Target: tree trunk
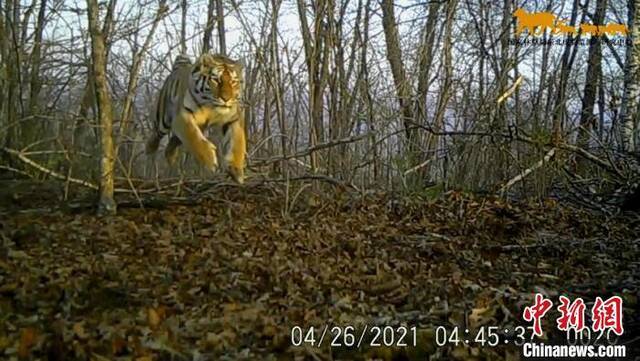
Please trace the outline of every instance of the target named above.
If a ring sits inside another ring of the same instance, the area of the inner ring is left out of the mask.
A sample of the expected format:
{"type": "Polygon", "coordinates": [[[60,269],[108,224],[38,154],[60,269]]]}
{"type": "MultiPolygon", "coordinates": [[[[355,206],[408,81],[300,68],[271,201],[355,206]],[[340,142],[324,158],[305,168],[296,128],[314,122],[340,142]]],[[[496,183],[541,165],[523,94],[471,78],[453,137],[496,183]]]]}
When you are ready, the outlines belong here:
{"type": "MultiPolygon", "coordinates": [[[[127,91],[121,113],[120,118],[119,140],[122,141],[122,136],[124,135],[130,119],[138,85],[139,75],[145,53],[147,53],[156,30],[161,20],[167,12],[168,8],[166,4],[166,0],[160,0],[153,24],[143,44],[141,49],[134,48],[133,55],[133,62],[129,74],[129,79],[127,87],[127,91]]],[[[116,148],[115,156],[117,157],[118,153],[116,148]]]]}
{"type": "Polygon", "coordinates": [[[203,53],[208,53],[211,48],[211,43],[214,24],[215,19],[214,18],[214,11],[216,6],[216,0],[209,0],[207,10],[207,17],[206,26],[203,33],[203,53]]]}
{"type": "Polygon", "coordinates": [[[281,134],[280,138],[281,152],[284,157],[287,153],[287,140],[285,136],[287,130],[286,128],[284,112],[283,92],[281,80],[281,61],[279,56],[278,35],[278,24],[277,20],[279,15],[282,2],[281,0],[271,0],[272,15],[271,20],[270,38],[269,43],[270,58],[269,65],[271,75],[270,79],[271,87],[273,88],[274,100],[279,128],[281,134]]]}
{"type": "MultiPolygon", "coordinates": [[[[95,91],[93,85],[94,85],[92,71],[92,67],[88,66],[88,72],[87,81],[80,104],[78,113],[80,117],[76,127],[88,117],[88,110],[90,108],[95,110],[95,91]]],[[[115,10],[116,0],[109,0],[107,7],[107,12],[105,16],[102,33],[105,45],[105,63],[108,61],[111,43],[110,39],[113,26],[113,19],[115,10]]]]}
{"type": "Polygon", "coordinates": [[[29,106],[30,114],[35,114],[39,111],[38,102],[40,90],[42,85],[40,77],[41,53],[41,49],[43,32],[45,19],[45,15],[47,0],[41,0],[37,19],[32,56],[30,87],[29,106]]]}
{"type": "MultiPolygon", "coordinates": [[[[509,56],[509,37],[511,33],[511,26],[513,19],[513,0],[504,0],[503,5],[503,11],[501,23],[500,54],[500,69],[498,75],[496,73],[499,92],[501,92],[507,89],[508,79],[508,74],[512,67],[512,63],[509,56]]],[[[507,126],[505,114],[505,102],[501,102],[498,106],[495,115],[493,127],[500,129],[507,126]]],[[[504,170],[501,166],[500,169],[504,170]]]]}
{"type": "Polygon", "coordinates": [[[103,35],[98,26],[99,17],[97,0],[87,0],[89,30],[91,35],[92,65],[94,80],[94,86],[99,119],[100,141],[101,145],[98,214],[115,214],[116,210],[116,204],[113,197],[114,189],[114,149],[112,129],[112,113],[111,100],[108,91],[108,86],[106,76],[106,52],[104,39],[103,35]]]}
{"type": "Polygon", "coordinates": [[[180,45],[180,51],[182,55],[186,54],[186,33],[187,11],[188,9],[187,0],[182,0],[181,3],[181,22],[180,45]]]}
{"type": "MultiPolygon", "coordinates": [[[[567,41],[564,48],[562,56],[560,72],[560,79],[556,94],[553,118],[553,138],[556,142],[560,140],[563,121],[565,114],[565,105],[566,107],[565,99],[568,80],[571,69],[570,58],[572,46],[569,41],[567,41]]],[[[574,0],[572,10],[569,26],[574,27],[576,24],[578,12],[579,0],[574,0]]],[[[573,34],[566,34],[567,40],[572,38],[573,34]]]]}
{"type": "Polygon", "coordinates": [[[20,52],[17,48],[17,34],[18,30],[16,9],[19,5],[19,0],[7,0],[5,4],[5,30],[4,34],[6,47],[5,52],[6,58],[4,63],[6,79],[6,94],[0,101],[4,101],[5,117],[8,128],[5,144],[8,148],[13,148],[19,141],[19,127],[17,123],[18,117],[18,112],[17,105],[19,97],[19,84],[20,86],[19,75],[20,64],[17,54],[20,52]]]}
{"type": "Polygon", "coordinates": [[[433,51],[438,17],[440,5],[440,2],[431,2],[429,6],[429,14],[423,31],[423,35],[419,51],[418,78],[418,84],[416,98],[414,106],[414,111],[417,117],[417,121],[422,124],[426,124],[426,97],[428,92],[430,72],[433,59],[433,51]]]}
{"type": "MultiPolygon", "coordinates": [[[[9,53],[7,35],[8,30],[6,27],[5,16],[3,2],[0,0],[0,126],[4,127],[9,124],[9,120],[8,111],[9,107],[7,102],[8,94],[7,90],[8,84],[9,61],[8,54],[9,53]],[[4,113],[6,109],[8,113],[4,113]]],[[[12,129],[7,129],[7,131],[0,135],[0,144],[9,145],[9,131],[12,129]]],[[[11,164],[11,159],[8,154],[3,153],[0,158],[5,164],[11,164]]]]}
{"type": "MultiPolygon", "coordinates": [[[[328,5],[326,0],[317,1],[313,3],[315,16],[313,35],[312,34],[307,20],[306,5],[304,0],[297,0],[297,4],[304,47],[305,57],[308,72],[309,98],[309,146],[313,147],[317,144],[322,142],[324,137],[323,116],[323,96],[328,80],[328,71],[329,49],[327,46],[327,39],[330,35],[327,29],[324,28],[324,19],[326,15],[328,5]]],[[[310,154],[311,166],[314,170],[318,168],[317,154],[314,152],[310,154]]]]}
{"type": "Polygon", "coordinates": [[[391,69],[394,81],[397,96],[403,118],[403,122],[409,146],[410,159],[414,159],[413,153],[416,148],[415,139],[415,131],[411,130],[411,123],[414,119],[411,103],[412,98],[410,84],[407,80],[402,55],[394,10],[394,5],[392,0],[383,0],[382,5],[383,25],[387,50],[386,53],[391,69]]]}
{"type": "Polygon", "coordinates": [[[5,32],[5,25],[3,8],[3,4],[1,0],[0,1],[0,122],[3,118],[3,116],[5,93],[6,71],[7,57],[7,46],[5,32]]]}
{"type": "Polygon", "coordinates": [[[223,4],[222,0],[217,0],[216,3],[217,22],[219,42],[219,52],[226,55],[226,37],[225,32],[224,15],[224,11],[223,4]]]}
{"type": "MultiPolygon", "coordinates": [[[[542,60],[540,68],[539,86],[535,95],[533,103],[534,115],[533,126],[546,129],[548,123],[547,110],[543,103],[545,96],[547,105],[550,98],[550,87],[548,79],[551,75],[549,73],[549,62],[551,61],[552,51],[552,46],[547,41],[554,35],[546,32],[544,33],[543,38],[544,43],[542,46],[542,60]]],[[[551,2],[549,2],[544,10],[546,12],[552,12],[551,2]]]]}
{"type": "Polygon", "coordinates": [[[120,134],[122,135],[131,116],[131,112],[137,88],[140,70],[143,60],[143,56],[147,53],[156,30],[162,18],[167,14],[168,8],[166,4],[167,0],[160,0],[153,24],[140,50],[134,51],[133,58],[133,63],[130,70],[129,83],[128,81],[127,92],[121,114],[121,127],[120,134]]]}
{"type": "MultiPolygon", "coordinates": [[[[454,20],[454,16],[457,5],[457,0],[449,0],[446,11],[447,15],[446,20],[444,40],[444,46],[442,52],[442,61],[444,69],[444,77],[441,85],[437,108],[434,119],[434,123],[433,127],[435,132],[440,132],[444,127],[444,117],[449,100],[453,96],[452,81],[453,76],[452,53],[452,31],[454,20]]],[[[438,142],[438,136],[431,136],[427,145],[429,157],[436,158],[436,153],[438,142]]]]}
{"type": "Polygon", "coordinates": [[[622,141],[624,149],[629,152],[633,152],[638,150],[640,143],[639,135],[640,129],[638,122],[638,107],[640,95],[640,17],[638,14],[640,7],[640,0],[629,1],[629,18],[630,40],[633,46],[628,46],[626,52],[626,61],[624,85],[624,93],[622,103],[621,115],[622,131],[622,141]]]}
{"type": "MultiPolygon", "coordinates": [[[[592,38],[589,49],[588,63],[580,121],[580,128],[578,138],[578,144],[583,147],[587,145],[589,138],[590,131],[595,127],[597,119],[594,113],[594,108],[598,87],[602,85],[599,76],[601,72],[602,52],[600,39],[592,38]]],[[[596,6],[596,11],[593,20],[593,24],[603,24],[604,22],[607,4],[607,0],[598,0],[596,6]]]]}
{"type": "Polygon", "coordinates": [[[369,73],[369,61],[367,54],[369,43],[369,28],[371,12],[370,0],[367,0],[364,6],[363,37],[361,42],[360,61],[360,71],[362,74],[361,92],[364,97],[363,101],[365,110],[367,108],[366,117],[367,130],[370,134],[368,141],[367,148],[372,150],[373,160],[372,172],[369,177],[365,176],[363,182],[365,186],[377,185],[381,175],[380,167],[380,158],[378,152],[378,139],[375,133],[374,115],[373,110],[373,98],[371,94],[370,78],[369,73]]]}

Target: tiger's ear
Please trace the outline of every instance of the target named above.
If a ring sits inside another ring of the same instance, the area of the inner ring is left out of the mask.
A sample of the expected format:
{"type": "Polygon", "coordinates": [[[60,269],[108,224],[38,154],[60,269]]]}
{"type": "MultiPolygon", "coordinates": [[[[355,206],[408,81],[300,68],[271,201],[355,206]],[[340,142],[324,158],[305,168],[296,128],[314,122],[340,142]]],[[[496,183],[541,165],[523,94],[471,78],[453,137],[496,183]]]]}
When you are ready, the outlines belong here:
{"type": "Polygon", "coordinates": [[[212,55],[208,53],[203,53],[198,59],[196,63],[196,67],[199,69],[201,73],[206,73],[208,69],[214,68],[215,64],[215,60],[212,55]]]}
{"type": "Polygon", "coordinates": [[[238,60],[234,61],[234,69],[240,78],[242,78],[243,77],[244,67],[242,60],[238,60]]]}
{"type": "Polygon", "coordinates": [[[191,64],[191,60],[189,56],[181,53],[177,55],[174,61],[174,65],[177,64],[191,64]]]}
{"type": "Polygon", "coordinates": [[[241,72],[244,70],[244,62],[241,60],[237,60],[236,62],[235,60],[236,71],[241,72]]]}

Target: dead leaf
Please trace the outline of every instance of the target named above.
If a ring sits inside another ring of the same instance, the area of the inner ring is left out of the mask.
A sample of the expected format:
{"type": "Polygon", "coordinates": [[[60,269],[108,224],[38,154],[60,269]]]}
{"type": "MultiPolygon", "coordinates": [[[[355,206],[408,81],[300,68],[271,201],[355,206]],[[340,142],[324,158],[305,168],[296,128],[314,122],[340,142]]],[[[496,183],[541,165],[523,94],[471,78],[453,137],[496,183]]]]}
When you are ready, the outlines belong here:
{"type": "Polygon", "coordinates": [[[469,316],[469,323],[471,328],[477,329],[481,326],[486,324],[493,320],[496,310],[491,305],[486,307],[480,308],[473,308],[471,313],[469,316]]]}
{"type": "Polygon", "coordinates": [[[115,356],[119,356],[125,353],[126,352],[127,342],[121,336],[117,335],[115,335],[112,339],[111,346],[111,350],[113,355],[115,356]]]}
{"type": "Polygon", "coordinates": [[[148,308],[147,313],[148,322],[150,326],[152,329],[156,329],[166,317],[166,308],[162,306],[156,308],[152,308],[154,307],[148,308]]]}
{"type": "Polygon", "coordinates": [[[74,333],[79,339],[84,340],[88,339],[89,337],[86,332],[84,328],[83,322],[78,322],[74,324],[72,328],[74,333]]]}
{"type": "Polygon", "coordinates": [[[22,329],[19,343],[18,352],[18,357],[22,359],[27,358],[30,354],[32,347],[36,344],[38,332],[35,328],[31,327],[26,328],[22,329]]]}

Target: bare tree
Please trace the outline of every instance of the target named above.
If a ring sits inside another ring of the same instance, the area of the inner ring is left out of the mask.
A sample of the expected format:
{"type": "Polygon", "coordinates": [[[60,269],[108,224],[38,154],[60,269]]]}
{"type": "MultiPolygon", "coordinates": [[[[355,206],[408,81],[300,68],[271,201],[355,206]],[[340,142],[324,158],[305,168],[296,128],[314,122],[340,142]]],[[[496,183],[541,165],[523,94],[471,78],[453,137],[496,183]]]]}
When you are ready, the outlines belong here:
{"type": "MultiPolygon", "coordinates": [[[[327,84],[329,75],[328,69],[329,59],[329,48],[327,44],[329,35],[325,25],[325,18],[327,15],[328,7],[333,5],[333,0],[326,0],[316,1],[312,3],[314,21],[312,34],[307,18],[307,6],[304,0],[297,0],[297,4],[301,30],[303,39],[308,76],[309,92],[309,118],[311,124],[309,128],[309,143],[312,148],[324,140],[324,129],[322,116],[323,112],[323,94],[327,84]]],[[[315,169],[319,166],[315,153],[311,153],[311,166],[315,169]]]]}
{"type": "MultiPolygon", "coordinates": [[[[286,127],[284,113],[282,77],[281,62],[279,55],[278,28],[277,21],[282,2],[281,0],[272,0],[270,5],[272,11],[270,24],[269,47],[269,65],[265,72],[269,75],[268,84],[273,90],[274,100],[276,111],[276,116],[280,131],[283,135],[286,131],[286,127]]],[[[284,136],[280,136],[281,150],[282,155],[287,155],[286,139],[284,136]]],[[[221,40],[221,50],[224,51],[223,45],[225,41],[221,40]]],[[[224,38],[224,31],[221,32],[224,38]]]]}
{"type": "MultiPolygon", "coordinates": [[[[504,0],[503,3],[500,31],[500,49],[499,72],[495,75],[497,76],[498,92],[502,92],[507,88],[508,80],[508,75],[514,65],[509,55],[510,48],[509,43],[509,36],[511,33],[511,24],[513,20],[513,0],[504,0]]],[[[499,129],[506,126],[505,117],[505,103],[499,103],[495,115],[493,126],[499,129]]]]}
{"type": "Polygon", "coordinates": [[[188,9],[187,0],[182,0],[181,3],[181,19],[180,46],[180,53],[182,54],[186,54],[186,37],[187,17],[187,13],[188,9]]]}
{"type": "Polygon", "coordinates": [[[226,36],[225,32],[226,32],[224,20],[224,9],[222,0],[216,0],[217,28],[218,26],[219,49],[219,53],[223,54],[227,54],[226,47],[226,36]]]}
{"type": "MultiPolygon", "coordinates": [[[[95,114],[96,109],[95,100],[95,94],[94,83],[92,79],[92,67],[88,66],[89,69],[83,95],[79,105],[78,112],[79,116],[78,123],[84,122],[87,118],[89,109],[93,109],[95,114]]],[[[103,21],[102,34],[105,44],[105,60],[108,62],[110,52],[110,48],[112,43],[111,38],[114,26],[114,15],[116,3],[116,0],[109,0],[107,7],[107,11],[103,21]]],[[[76,124],[76,129],[79,129],[78,124],[76,124]]]]}
{"type": "MultiPolygon", "coordinates": [[[[447,5],[445,26],[444,45],[442,52],[442,61],[444,69],[444,75],[440,90],[433,128],[436,133],[441,131],[444,127],[444,123],[446,108],[453,95],[453,75],[452,36],[452,31],[454,20],[454,16],[458,1],[456,0],[450,0],[447,5]]],[[[435,136],[430,136],[427,148],[431,155],[434,156],[438,138],[435,136]]]]}
{"type": "Polygon", "coordinates": [[[97,103],[99,123],[101,152],[100,157],[100,169],[99,190],[98,213],[103,214],[114,214],[116,211],[116,204],[114,198],[114,160],[115,154],[114,149],[112,129],[112,106],[107,84],[106,71],[106,56],[105,41],[102,33],[99,27],[99,12],[97,0],[87,0],[89,30],[91,38],[92,52],[92,64],[96,102],[97,103]]]}
{"type": "Polygon", "coordinates": [[[7,45],[5,31],[5,16],[2,5],[0,8],[0,117],[4,117],[4,102],[5,96],[4,89],[5,91],[6,72],[7,52],[7,45]]]}
{"type": "Polygon", "coordinates": [[[426,97],[428,92],[429,86],[431,66],[433,62],[434,46],[438,21],[438,17],[441,3],[437,1],[429,3],[429,14],[422,33],[422,37],[419,52],[418,78],[417,93],[415,99],[414,111],[417,116],[417,122],[426,123],[426,116],[427,112],[426,105],[426,97]]]}
{"type": "Polygon", "coordinates": [[[161,19],[169,11],[165,0],[160,0],[156,14],[153,21],[152,26],[141,48],[134,47],[133,52],[133,62],[129,72],[129,79],[127,87],[127,91],[121,113],[120,136],[124,134],[130,119],[135,95],[138,86],[139,74],[144,55],[148,50],[156,30],[161,19]]]}
{"type": "MultiPolygon", "coordinates": [[[[602,53],[601,42],[594,38],[589,47],[588,66],[586,76],[587,80],[585,84],[580,121],[579,144],[585,147],[588,141],[590,132],[595,128],[596,120],[594,113],[595,102],[599,86],[601,86],[601,73],[602,53]]],[[[605,17],[607,4],[607,0],[597,0],[596,9],[593,19],[593,24],[603,24],[605,17]]]]}
{"type": "Polygon", "coordinates": [[[640,93],[640,17],[638,14],[640,7],[640,0],[628,1],[630,38],[632,46],[627,45],[626,56],[626,62],[624,84],[624,92],[621,111],[622,131],[622,138],[624,149],[629,152],[633,152],[637,150],[640,143],[640,128],[638,124],[638,112],[640,93]]]}
{"type": "Polygon", "coordinates": [[[6,123],[9,128],[5,140],[5,145],[10,148],[15,144],[19,143],[19,128],[16,121],[22,116],[18,106],[21,98],[20,91],[20,55],[22,51],[18,48],[19,16],[20,1],[16,0],[6,0],[5,6],[4,21],[5,28],[4,35],[4,61],[3,61],[5,73],[5,95],[1,101],[4,101],[4,106],[6,118],[6,123]]]}
{"type": "Polygon", "coordinates": [[[211,46],[214,23],[215,22],[214,13],[216,6],[216,0],[208,0],[206,27],[203,32],[203,53],[207,53],[211,48],[211,46]]]}
{"type": "Polygon", "coordinates": [[[402,56],[397,26],[397,22],[394,9],[394,4],[392,0],[383,0],[381,4],[382,8],[384,31],[387,49],[387,59],[390,65],[395,85],[398,102],[400,107],[408,143],[409,154],[413,154],[415,149],[415,136],[416,132],[412,130],[411,123],[414,119],[412,106],[411,85],[406,76],[405,63],[402,56]]]}
{"type": "Polygon", "coordinates": [[[45,16],[47,4],[47,0],[41,0],[36,24],[34,42],[31,58],[31,72],[30,87],[29,106],[30,114],[35,114],[38,112],[40,89],[41,91],[42,84],[40,76],[42,40],[45,22],[45,16]]]}
{"type": "MultiPolygon", "coordinates": [[[[560,78],[556,93],[553,117],[553,136],[555,141],[559,141],[561,136],[561,130],[566,110],[566,105],[565,101],[569,75],[572,67],[572,61],[576,57],[571,57],[572,49],[575,54],[578,42],[572,47],[571,42],[567,41],[562,54],[560,73],[560,78]]],[[[579,0],[574,0],[569,24],[570,27],[575,27],[578,14],[579,0]]],[[[566,38],[569,39],[573,38],[573,34],[567,33],[566,38]]]]}

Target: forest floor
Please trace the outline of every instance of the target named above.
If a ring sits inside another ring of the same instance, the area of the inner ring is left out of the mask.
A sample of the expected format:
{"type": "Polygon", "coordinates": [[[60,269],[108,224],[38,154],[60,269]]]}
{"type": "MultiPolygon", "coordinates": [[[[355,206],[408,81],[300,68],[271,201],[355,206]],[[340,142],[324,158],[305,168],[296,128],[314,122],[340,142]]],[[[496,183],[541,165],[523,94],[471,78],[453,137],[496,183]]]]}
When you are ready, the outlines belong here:
{"type": "Polygon", "coordinates": [[[581,297],[587,305],[586,320],[596,298],[623,297],[624,323],[628,356],[639,355],[640,315],[640,217],[636,215],[609,217],[557,204],[554,200],[530,203],[514,202],[450,192],[431,200],[397,197],[385,194],[353,195],[346,192],[311,192],[311,187],[287,197],[282,187],[221,185],[199,190],[196,196],[178,201],[148,202],[145,210],[123,201],[117,216],[97,217],[91,208],[59,206],[56,193],[37,186],[0,198],[0,359],[99,360],[445,360],[520,360],[522,353],[517,336],[500,336],[500,346],[483,345],[474,336],[481,327],[497,326],[499,330],[531,325],[522,318],[524,308],[532,305],[537,292],[555,302],[542,323],[551,343],[556,327],[558,296],[581,297]],[[397,344],[404,326],[409,328],[404,341],[408,346],[368,346],[375,338],[372,326],[392,326],[397,344]],[[355,328],[356,342],[367,324],[361,347],[330,347],[330,340],[349,344],[348,330],[335,339],[337,329],[319,345],[325,325],[355,328]],[[460,326],[459,344],[436,345],[445,328],[449,339],[455,325],[460,326]],[[466,346],[464,328],[471,329],[471,342],[466,346]],[[307,337],[297,344],[299,329],[307,337]]]}

